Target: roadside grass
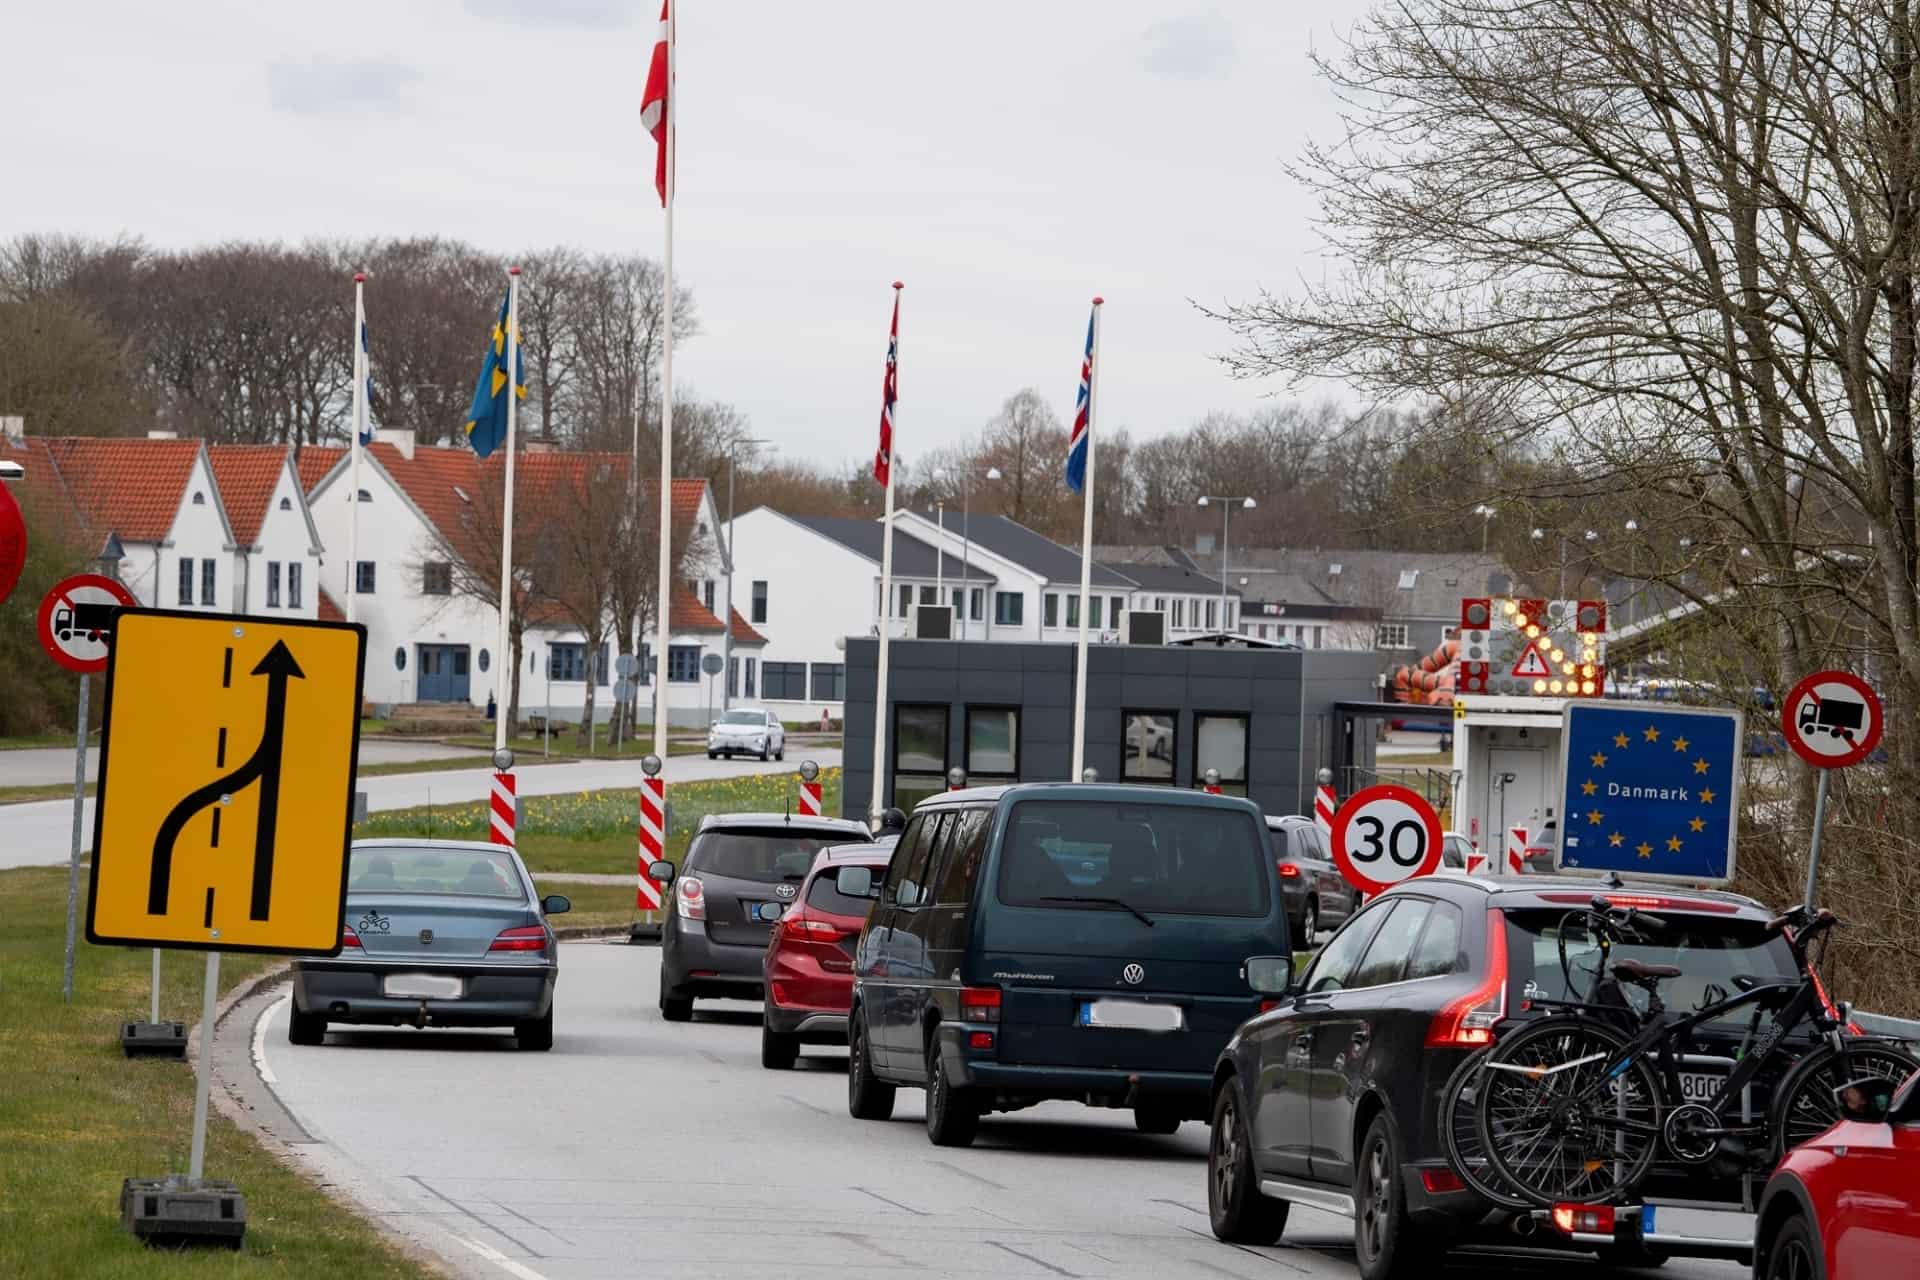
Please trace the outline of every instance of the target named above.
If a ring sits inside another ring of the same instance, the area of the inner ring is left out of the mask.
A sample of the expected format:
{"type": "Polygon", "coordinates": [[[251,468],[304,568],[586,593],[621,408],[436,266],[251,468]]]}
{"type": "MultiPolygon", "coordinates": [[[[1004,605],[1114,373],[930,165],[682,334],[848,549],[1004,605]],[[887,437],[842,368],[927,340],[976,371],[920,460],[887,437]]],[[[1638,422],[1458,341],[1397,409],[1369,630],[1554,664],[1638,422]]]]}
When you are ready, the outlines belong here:
{"type": "Polygon", "coordinates": [[[550,919],[555,928],[594,928],[624,926],[636,919],[635,890],[632,885],[602,885],[542,881],[536,874],[536,887],[541,895],[560,894],[570,899],[573,908],[567,913],[550,919]]]}
{"type": "MultiPolygon", "coordinates": [[[[58,747],[73,747],[76,739],[76,730],[60,732],[0,737],[0,751],[58,747]]],[[[99,729],[93,729],[89,735],[90,743],[97,741],[99,729]]]]}
{"type": "MultiPolygon", "coordinates": [[[[70,800],[73,794],[73,786],[70,780],[63,783],[33,784],[0,787],[0,805],[64,799],[70,800]]],[[[87,782],[84,788],[86,796],[94,796],[96,788],[94,783],[87,782]]]]}
{"type": "MultiPolygon", "coordinates": [[[[609,745],[603,731],[598,737],[591,752],[577,745],[574,727],[556,725],[551,741],[546,747],[545,756],[554,760],[595,759],[639,759],[652,752],[652,734],[649,728],[641,727],[637,737],[624,739],[617,748],[609,745]]],[[[510,739],[508,744],[521,762],[532,763],[543,757],[543,742],[540,734],[520,734],[510,739]]],[[[446,735],[437,739],[450,745],[483,749],[489,752],[493,749],[493,737],[489,735],[446,735]]],[[[702,754],[705,740],[674,741],[670,739],[667,750],[670,757],[702,754]]]]}
{"type": "Polygon", "coordinates": [[[1378,756],[1376,766],[1378,771],[1386,772],[1398,769],[1450,769],[1454,760],[1451,752],[1436,752],[1413,755],[1378,756]]]}
{"type": "MultiPolygon", "coordinates": [[[[342,1275],[423,1279],[437,1273],[397,1252],[371,1226],[331,1200],[214,1110],[208,1120],[207,1177],[234,1181],[246,1198],[249,1222],[242,1250],[157,1251],[138,1244],[119,1224],[118,1198],[122,1178],[186,1171],[195,1076],[180,1061],[126,1060],[118,1045],[119,1024],[126,1016],[146,1016],[149,952],[79,943],[73,1003],[65,1004],[60,993],[65,904],[65,868],[30,868],[0,873],[0,1080],[0,1275],[55,1280],[164,1280],[201,1277],[336,1280],[342,1275]]],[[[161,1014],[192,1022],[199,1011],[203,962],[197,954],[164,956],[161,1014]]],[[[229,989],[276,963],[274,956],[228,955],[222,958],[221,981],[229,989]]]]}
{"type": "MultiPolygon", "coordinates": [[[[402,761],[360,765],[356,773],[360,777],[384,776],[469,769],[489,766],[490,762],[488,755],[474,754],[427,760],[402,761]]],[[[73,791],[71,782],[0,787],[0,805],[52,800],[70,799],[73,791]]],[[[93,796],[96,789],[94,783],[88,782],[85,788],[86,795],[93,796]]],[[[539,759],[522,762],[538,765],[539,759]]]]}

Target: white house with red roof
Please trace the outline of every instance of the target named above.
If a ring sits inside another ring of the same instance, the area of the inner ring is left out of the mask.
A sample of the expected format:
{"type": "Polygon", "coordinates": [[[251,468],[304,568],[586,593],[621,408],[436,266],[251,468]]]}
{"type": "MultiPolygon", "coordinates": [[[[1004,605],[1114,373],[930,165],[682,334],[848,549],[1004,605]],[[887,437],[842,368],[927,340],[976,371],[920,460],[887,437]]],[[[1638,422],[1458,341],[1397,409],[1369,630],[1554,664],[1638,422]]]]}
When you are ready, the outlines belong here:
{"type": "MultiPolygon", "coordinates": [[[[348,607],[369,632],[364,696],[376,704],[463,703],[480,707],[506,692],[500,680],[497,611],[459,586],[473,577],[458,560],[465,554],[477,566],[496,553],[489,544],[499,523],[488,496],[497,488],[499,459],[479,460],[469,449],[417,445],[410,430],[381,430],[362,456],[358,502],[349,494],[351,461],[342,447],[303,447],[294,463],[327,554],[321,572],[322,610],[348,607]],[[349,521],[359,507],[358,563],[348,565],[349,521]]],[[[675,590],[670,616],[669,707],[675,724],[705,724],[709,680],[701,671],[704,656],[721,651],[724,627],[707,602],[723,569],[715,536],[719,520],[705,480],[681,480],[673,485],[676,522],[694,542],[690,557],[702,575],[675,590]]],[[[589,658],[581,631],[545,609],[530,617],[522,646],[521,714],[537,714],[550,704],[557,721],[577,722],[585,706],[588,675],[596,681],[596,720],[611,715],[614,644],[589,658]]],[[[519,528],[560,497],[566,483],[605,483],[604,476],[580,474],[583,466],[624,472],[625,456],[528,451],[520,455],[515,479],[519,528]]],[[[745,658],[766,641],[739,619],[732,642],[745,658]]],[[[649,636],[642,683],[652,681],[651,645],[649,636]]]]}
{"type": "Polygon", "coordinates": [[[323,548],[293,461],[293,451],[285,445],[212,445],[206,450],[234,538],[232,582],[233,611],[263,616],[312,619],[318,617],[323,548]]]}

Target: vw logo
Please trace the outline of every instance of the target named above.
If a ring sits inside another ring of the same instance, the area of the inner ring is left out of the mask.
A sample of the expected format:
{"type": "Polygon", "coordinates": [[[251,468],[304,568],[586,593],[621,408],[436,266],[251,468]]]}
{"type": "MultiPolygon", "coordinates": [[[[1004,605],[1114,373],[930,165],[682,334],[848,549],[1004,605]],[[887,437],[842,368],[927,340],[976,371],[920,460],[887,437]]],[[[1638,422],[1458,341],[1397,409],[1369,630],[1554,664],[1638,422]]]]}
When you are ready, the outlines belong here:
{"type": "Polygon", "coordinates": [[[777,897],[784,899],[793,899],[796,895],[796,886],[789,883],[783,883],[776,886],[774,891],[777,897]]]}
{"type": "Polygon", "coordinates": [[[1123,968],[1122,975],[1123,981],[1130,985],[1137,985],[1144,981],[1145,973],[1143,966],[1137,963],[1129,963],[1123,968]]]}

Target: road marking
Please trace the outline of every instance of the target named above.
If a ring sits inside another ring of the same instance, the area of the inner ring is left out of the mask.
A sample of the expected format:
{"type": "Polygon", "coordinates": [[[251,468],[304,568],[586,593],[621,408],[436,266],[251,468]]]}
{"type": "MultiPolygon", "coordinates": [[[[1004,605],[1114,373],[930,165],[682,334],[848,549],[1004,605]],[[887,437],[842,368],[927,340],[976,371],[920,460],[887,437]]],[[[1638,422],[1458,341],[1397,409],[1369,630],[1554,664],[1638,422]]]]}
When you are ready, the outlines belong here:
{"type": "Polygon", "coordinates": [[[288,1005],[291,999],[290,993],[271,1005],[256,1023],[251,1042],[251,1055],[257,1074],[268,1085],[277,1084],[277,1079],[267,1062],[265,1047],[265,1039],[268,1025],[280,1009],[288,1005]]]}
{"type": "Polygon", "coordinates": [[[542,1274],[510,1258],[499,1251],[481,1242],[456,1235],[454,1239],[472,1251],[520,1280],[548,1280],[542,1274]]]}

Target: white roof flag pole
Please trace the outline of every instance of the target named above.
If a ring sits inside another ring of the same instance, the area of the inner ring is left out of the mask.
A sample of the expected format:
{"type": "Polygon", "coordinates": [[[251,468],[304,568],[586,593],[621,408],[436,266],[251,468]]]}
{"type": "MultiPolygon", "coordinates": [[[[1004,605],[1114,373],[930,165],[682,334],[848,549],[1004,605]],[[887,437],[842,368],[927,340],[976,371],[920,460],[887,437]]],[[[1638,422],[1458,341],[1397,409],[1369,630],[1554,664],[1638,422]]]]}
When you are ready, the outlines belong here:
{"type": "Polygon", "coordinates": [[[675,138],[677,130],[676,19],[670,0],[663,0],[659,33],[653,52],[641,109],[642,122],[657,141],[655,183],[665,211],[664,268],[664,336],[662,370],[662,414],[659,495],[659,554],[657,587],[653,754],[664,762],[668,757],[667,735],[668,725],[667,686],[670,621],[674,324],[673,217],[675,178],[675,138]]]}
{"type": "Polygon", "coordinates": [[[507,748],[509,711],[513,683],[518,677],[518,663],[514,660],[510,646],[513,579],[513,544],[516,444],[516,404],[520,390],[518,350],[518,293],[520,270],[519,266],[510,266],[506,358],[506,459],[505,463],[501,570],[498,589],[500,622],[495,669],[502,677],[495,701],[495,752],[507,748]]]}
{"type": "Polygon", "coordinates": [[[349,623],[357,621],[358,522],[361,454],[366,441],[369,410],[368,399],[370,374],[364,302],[365,272],[354,275],[355,292],[354,375],[350,448],[349,527],[345,586],[346,596],[345,616],[349,623]]]}
{"type": "Polygon", "coordinates": [[[885,758],[890,627],[888,613],[892,591],[895,456],[894,431],[897,402],[897,371],[900,298],[903,282],[893,282],[895,296],[884,380],[879,444],[875,460],[875,476],[884,486],[882,578],[879,604],[875,710],[869,821],[877,821],[882,811],[885,792],[885,758]]]}
{"type": "Polygon", "coordinates": [[[1079,629],[1077,646],[1071,771],[1069,781],[1080,781],[1084,778],[1086,734],[1086,706],[1088,679],[1089,599],[1095,489],[1095,459],[1094,428],[1097,399],[1099,324],[1103,298],[1096,295],[1092,301],[1080,399],[1073,425],[1067,462],[1068,487],[1081,490],[1083,498],[1083,548],[1079,597],[1079,629]],[[1077,453],[1084,448],[1084,474],[1076,476],[1077,453]]]}

